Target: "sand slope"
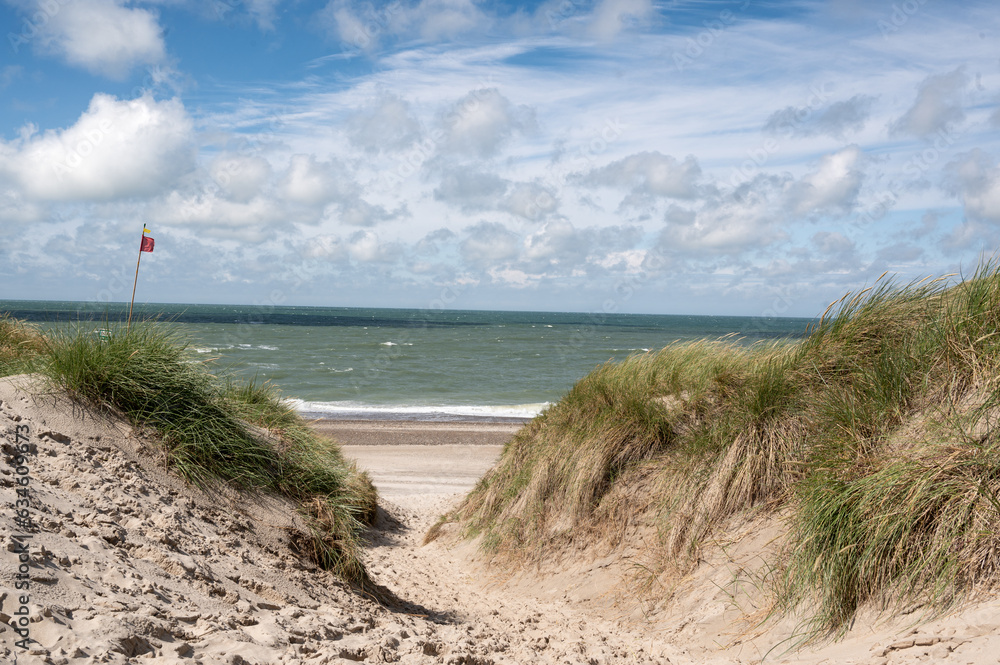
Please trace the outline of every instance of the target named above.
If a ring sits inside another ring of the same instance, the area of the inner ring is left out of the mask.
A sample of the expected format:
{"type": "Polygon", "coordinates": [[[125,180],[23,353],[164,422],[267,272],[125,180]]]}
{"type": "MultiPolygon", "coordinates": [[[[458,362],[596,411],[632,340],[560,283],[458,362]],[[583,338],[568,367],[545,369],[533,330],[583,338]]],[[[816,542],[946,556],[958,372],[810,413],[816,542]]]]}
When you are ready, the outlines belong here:
{"type": "MultiPolygon", "coordinates": [[[[20,529],[14,524],[15,474],[10,465],[14,427],[28,425],[33,454],[28,455],[32,517],[39,527],[30,541],[30,653],[14,646],[20,638],[8,625],[0,633],[0,660],[45,663],[295,663],[380,662],[433,663],[624,662],[665,662],[601,623],[564,625],[564,615],[545,603],[496,600],[504,593],[484,591],[454,557],[439,547],[419,548],[423,531],[459,494],[425,495],[407,507],[385,503],[371,550],[371,572],[399,601],[383,607],[343,585],[330,575],[299,561],[287,548],[287,533],[296,527],[292,506],[274,499],[195,490],[165,472],[154,445],[122,423],[81,409],[63,397],[33,397],[0,380],[0,429],[8,443],[0,470],[0,533],[7,544],[20,529]]],[[[6,624],[18,609],[17,551],[0,551],[0,618],[6,624]]]]}
{"type": "MultiPolygon", "coordinates": [[[[0,661],[26,663],[337,663],[364,662],[437,663],[751,663],[789,633],[787,623],[757,635],[739,620],[740,592],[733,593],[734,570],[752,558],[748,552],[705,562],[676,603],[654,615],[652,624],[614,602],[628,559],[574,560],[560,576],[504,578],[477,562],[471,546],[420,545],[424,533],[438,515],[460,498],[449,486],[401,485],[381,506],[378,528],[371,533],[369,567],[389,604],[381,605],[298,559],[287,549],[288,534],[298,527],[292,506],[276,499],[194,490],[166,472],[154,443],[121,422],[79,408],[62,396],[32,397],[15,387],[23,378],[0,381],[0,430],[5,441],[0,469],[0,618],[6,625],[19,609],[17,533],[14,428],[28,426],[31,515],[39,528],[29,541],[31,652],[15,647],[18,637],[8,625],[0,629],[0,661]]],[[[915,662],[997,663],[1000,652],[1000,602],[991,600],[915,629],[902,623],[857,628],[843,641],[771,658],[768,662],[892,663],[915,662]]]]}

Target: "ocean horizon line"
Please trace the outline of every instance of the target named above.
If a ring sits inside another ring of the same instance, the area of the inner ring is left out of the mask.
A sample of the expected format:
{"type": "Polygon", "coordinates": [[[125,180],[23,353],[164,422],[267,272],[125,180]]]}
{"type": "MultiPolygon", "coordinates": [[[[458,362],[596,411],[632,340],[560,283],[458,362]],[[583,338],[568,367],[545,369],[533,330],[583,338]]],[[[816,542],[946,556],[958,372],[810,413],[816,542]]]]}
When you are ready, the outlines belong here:
{"type": "MultiPolygon", "coordinates": [[[[335,311],[348,313],[377,311],[401,314],[425,313],[435,317],[452,314],[504,315],[563,316],[587,317],[587,323],[595,323],[595,319],[627,317],[703,318],[769,321],[801,321],[805,323],[818,320],[819,316],[794,316],[775,313],[745,314],[705,314],[687,313],[604,311],[462,308],[340,305],[305,305],[221,303],[144,302],[134,304],[133,317],[153,315],[179,315],[186,318],[187,310],[194,308],[216,309],[223,308],[235,310],[233,314],[249,314],[255,312],[290,312],[294,310],[308,310],[312,312],[335,311]]],[[[51,300],[0,298],[0,311],[28,321],[53,321],[43,315],[69,315],[68,321],[94,321],[103,319],[95,314],[116,314],[109,321],[122,320],[127,315],[130,303],[126,301],[51,300]]],[[[166,322],[190,322],[183,319],[166,319],[166,322]]],[[[207,322],[198,317],[194,322],[207,322]]]]}

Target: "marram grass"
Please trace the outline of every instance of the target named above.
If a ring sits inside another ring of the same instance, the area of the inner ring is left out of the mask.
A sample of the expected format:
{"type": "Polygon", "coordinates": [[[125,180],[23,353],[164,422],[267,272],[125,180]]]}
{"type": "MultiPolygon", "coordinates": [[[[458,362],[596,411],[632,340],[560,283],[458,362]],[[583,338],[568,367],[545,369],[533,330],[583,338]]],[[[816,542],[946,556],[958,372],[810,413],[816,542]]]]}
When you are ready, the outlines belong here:
{"type": "Polygon", "coordinates": [[[14,319],[7,314],[0,314],[0,376],[6,376],[22,373],[30,370],[32,361],[43,351],[44,347],[43,337],[37,329],[29,324],[19,320],[14,319]]]}
{"type": "Polygon", "coordinates": [[[844,629],[862,605],[887,609],[912,600],[939,609],[975,590],[1000,583],[1000,445],[996,427],[1000,405],[1000,269],[989,261],[965,281],[929,280],[902,286],[881,277],[874,286],[836,302],[800,341],[745,346],[729,340],[683,343],[599,367],[508,443],[498,463],[448,519],[462,523],[466,536],[482,536],[482,547],[513,565],[540,559],[568,541],[616,543],[631,526],[652,518],[659,528],[655,552],[662,569],[691,567],[711,533],[732,517],[765,510],[789,516],[786,546],[771,580],[780,606],[789,611],[805,602],[816,609],[813,627],[817,635],[844,629]]]}
{"type": "Polygon", "coordinates": [[[104,338],[86,330],[55,332],[44,337],[5,332],[12,323],[0,320],[0,345],[17,345],[21,359],[8,364],[15,368],[30,367],[46,376],[51,384],[77,399],[122,415],[134,425],[155,430],[163,443],[169,465],[181,476],[198,485],[220,480],[242,490],[275,492],[295,500],[311,534],[292,543],[297,550],[350,581],[364,585],[368,580],[360,555],[360,533],[375,517],[376,494],[369,477],[344,459],[337,444],[313,433],[290,407],[282,402],[271,385],[223,380],[210,373],[204,364],[192,360],[182,341],[163,326],[149,322],[133,323],[130,328],[112,326],[104,338]]]}

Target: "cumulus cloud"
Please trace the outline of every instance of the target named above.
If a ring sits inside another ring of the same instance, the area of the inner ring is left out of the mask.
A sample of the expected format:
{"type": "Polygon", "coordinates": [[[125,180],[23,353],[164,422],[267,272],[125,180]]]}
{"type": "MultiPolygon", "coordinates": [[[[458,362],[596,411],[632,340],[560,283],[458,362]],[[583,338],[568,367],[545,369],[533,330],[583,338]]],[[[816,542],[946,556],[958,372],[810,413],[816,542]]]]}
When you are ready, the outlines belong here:
{"type": "Polygon", "coordinates": [[[494,174],[475,170],[470,168],[456,168],[445,172],[438,187],[434,191],[435,199],[458,207],[467,212],[476,210],[495,209],[498,205],[508,186],[507,181],[494,174]]]}
{"type": "Polygon", "coordinates": [[[1000,225],[1000,169],[988,154],[978,148],[961,156],[945,168],[950,174],[952,188],[963,201],[966,215],[971,220],[984,221],[1000,225]]]}
{"type": "Polygon", "coordinates": [[[272,175],[270,164],[260,156],[251,156],[224,154],[216,158],[210,166],[210,174],[213,180],[230,200],[245,203],[254,197],[260,194],[272,175]]]}
{"type": "Polygon", "coordinates": [[[347,258],[348,254],[347,245],[341,240],[339,236],[328,234],[321,234],[307,240],[299,250],[299,254],[302,258],[331,261],[338,261],[347,258]]]}
{"type": "Polygon", "coordinates": [[[465,229],[465,239],[461,242],[459,247],[461,256],[465,262],[473,267],[484,270],[515,259],[520,253],[521,241],[519,237],[501,224],[493,222],[483,222],[465,229]]]}
{"type": "Polygon", "coordinates": [[[841,140],[849,133],[861,131],[871,114],[871,110],[876,98],[869,95],[859,94],[847,100],[836,102],[824,108],[816,110],[809,106],[803,107],[789,106],[772,114],[768,119],[763,129],[764,133],[801,137],[824,135],[841,140]]]}
{"type": "Polygon", "coordinates": [[[562,272],[584,264],[594,245],[595,235],[591,229],[576,229],[567,219],[555,219],[548,222],[540,229],[526,238],[521,259],[526,269],[534,273],[538,273],[554,270],[562,272]]]}
{"type": "Polygon", "coordinates": [[[527,106],[515,106],[495,88],[474,90],[451,107],[441,120],[443,139],[441,145],[442,151],[483,158],[495,155],[503,144],[516,134],[528,134],[534,131],[536,124],[534,111],[527,106]]]}
{"type": "Polygon", "coordinates": [[[539,220],[553,213],[558,209],[559,203],[556,193],[547,187],[535,182],[522,182],[513,184],[500,204],[501,209],[528,220],[539,220]]]}
{"type": "Polygon", "coordinates": [[[858,146],[852,145],[837,152],[824,156],[815,170],[790,186],[789,199],[791,210],[794,214],[803,215],[836,211],[847,211],[855,202],[863,181],[864,175],[862,169],[864,154],[858,146]]]}
{"type": "Polygon", "coordinates": [[[441,245],[454,239],[457,235],[449,229],[445,228],[440,228],[425,235],[414,247],[414,251],[421,256],[433,256],[438,255],[441,251],[441,245]]]}
{"type": "Polygon", "coordinates": [[[315,155],[295,154],[291,158],[288,168],[279,182],[279,190],[287,201],[308,206],[322,206],[333,201],[355,195],[354,182],[345,167],[337,161],[319,161],[315,155]]]}
{"type": "Polygon", "coordinates": [[[62,130],[50,130],[41,134],[32,126],[25,127],[19,138],[9,142],[0,141],[0,182],[6,180],[29,198],[53,200],[103,200],[152,194],[168,189],[180,176],[194,169],[193,124],[180,100],[156,101],[148,95],[132,100],[120,100],[108,95],[96,94],[87,110],[74,125],[62,130]]]}
{"type": "Polygon", "coordinates": [[[374,205],[358,197],[352,197],[339,203],[336,217],[341,223],[352,226],[371,227],[381,222],[388,221],[407,214],[405,206],[391,212],[381,205],[374,205]]]}
{"type": "Polygon", "coordinates": [[[409,104],[401,98],[392,94],[385,94],[371,101],[348,118],[347,125],[348,137],[354,145],[369,153],[377,153],[403,149],[414,143],[420,136],[420,125],[412,113],[409,104]]]}
{"type": "Polygon", "coordinates": [[[965,116],[962,106],[962,95],[968,83],[968,78],[962,66],[949,73],[929,76],[921,84],[915,101],[911,108],[890,127],[894,134],[908,133],[921,137],[926,137],[947,128],[949,124],[961,122],[965,116]]]}
{"type": "Polygon", "coordinates": [[[46,217],[44,208],[35,202],[26,201],[18,192],[0,189],[0,226],[7,230],[13,228],[43,221],[46,217]]]}
{"type": "Polygon", "coordinates": [[[396,242],[383,242],[375,231],[357,231],[349,238],[347,250],[352,259],[362,263],[369,263],[390,264],[396,262],[403,253],[403,248],[396,242]]]}
{"type": "Polygon", "coordinates": [[[811,241],[818,251],[826,255],[848,255],[853,253],[855,248],[855,243],[839,232],[820,231],[814,234],[811,241]]]}
{"type": "Polygon", "coordinates": [[[171,227],[186,227],[197,230],[198,235],[257,243],[274,238],[280,229],[290,225],[288,212],[273,200],[258,197],[246,202],[232,201],[209,192],[203,192],[194,194],[175,191],[170,193],[148,210],[152,224],[171,227]]]}
{"type": "Polygon", "coordinates": [[[630,189],[630,194],[623,200],[623,205],[641,206],[652,197],[664,197],[678,199],[692,199],[699,195],[698,181],[701,177],[701,169],[696,159],[690,155],[682,162],[678,162],[674,157],[656,151],[638,153],[591,171],[578,179],[583,185],[630,189]]]}
{"type": "Polygon", "coordinates": [[[658,244],[664,251],[711,255],[733,255],[769,245],[783,236],[775,227],[773,209],[764,197],[745,197],[741,202],[729,197],[710,201],[697,210],[691,211],[673,207],[666,217],[667,223],[659,238],[658,244]]]}
{"type": "Polygon", "coordinates": [[[123,79],[134,67],[162,63],[165,58],[165,47],[157,16],[149,10],[127,6],[115,0],[69,0],[59,3],[37,2],[32,14],[48,16],[40,25],[37,42],[41,50],[64,58],[68,63],[96,74],[116,79],[123,79]]]}

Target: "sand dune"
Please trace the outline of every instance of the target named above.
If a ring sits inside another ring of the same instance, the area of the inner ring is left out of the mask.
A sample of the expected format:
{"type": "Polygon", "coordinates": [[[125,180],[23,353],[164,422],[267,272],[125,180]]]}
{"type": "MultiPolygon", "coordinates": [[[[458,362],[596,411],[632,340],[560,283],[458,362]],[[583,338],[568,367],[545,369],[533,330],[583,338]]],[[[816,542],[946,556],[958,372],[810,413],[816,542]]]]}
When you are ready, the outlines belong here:
{"type": "MultiPolygon", "coordinates": [[[[440,541],[421,547],[423,534],[497,453],[495,432],[460,444],[425,445],[434,432],[422,427],[419,448],[373,452],[371,444],[344,451],[372,468],[384,492],[377,528],[370,535],[368,562],[382,605],[296,557],[288,547],[289,534],[301,526],[290,503],[263,496],[240,496],[225,488],[196,490],[167,472],[153,442],[122,422],[87,411],[60,396],[36,397],[17,388],[26,378],[0,380],[0,426],[5,441],[0,469],[0,528],[5,546],[0,553],[0,619],[5,624],[28,617],[29,650],[18,647],[21,637],[7,624],[0,630],[0,659],[22,663],[334,663],[367,662],[439,663],[752,663],[792,633],[795,623],[787,619],[764,631],[751,628],[740,609],[752,609],[752,592],[733,590],[739,567],[751,565],[753,548],[767,544],[751,539],[699,567],[674,604],[646,618],[617,594],[631,561],[617,553],[602,559],[576,558],[553,564],[545,576],[525,575],[510,579],[478,562],[473,546],[440,541]],[[38,529],[25,531],[15,522],[18,479],[28,477],[29,514],[38,529]],[[18,591],[20,556],[27,555],[29,589],[18,591]],[[15,439],[19,426],[26,439],[22,469],[15,439]]],[[[1000,647],[1000,601],[989,600],[922,625],[912,625],[918,612],[893,622],[854,627],[844,640],[790,653],[775,649],[766,662],[894,663],[917,662],[996,663],[1000,647]]],[[[402,425],[394,430],[394,444],[406,436],[402,425]]]]}

